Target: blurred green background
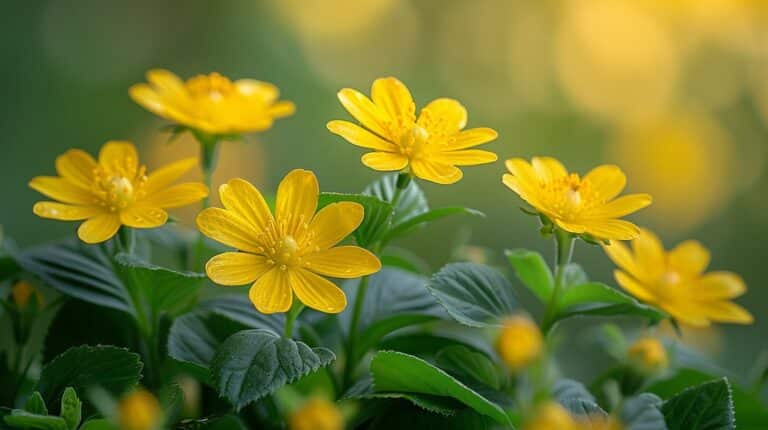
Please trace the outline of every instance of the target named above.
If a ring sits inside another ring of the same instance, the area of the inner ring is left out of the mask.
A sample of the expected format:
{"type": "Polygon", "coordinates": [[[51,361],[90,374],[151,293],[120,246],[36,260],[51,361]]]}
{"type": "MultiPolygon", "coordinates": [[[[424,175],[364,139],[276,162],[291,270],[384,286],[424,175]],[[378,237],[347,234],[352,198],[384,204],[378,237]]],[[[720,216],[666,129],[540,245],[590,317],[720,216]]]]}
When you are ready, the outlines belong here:
{"type": "MultiPolygon", "coordinates": [[[[54,158],[72,146],[95,152],[109,138],[136,141],[149,168],[196,151],[189,136],[167,146],[167,136],[157,133],[163,122],[130,101],[126,90],[151,68],[165,67],[185,78],[215,70],[230,77],[266,80],[280,86],[283,98],[297,103],[297,114],[245,143],[224,144],[216,182],[240,175],[271,191],[288,170],[299,167],[315,170],[324,191],[357,192],[378,175],[359,163],[360,150],[326,131],[325,124],[329,119],[350,119],[334,95],[343,86],[367,92],[373,79],[394,74],[409,86],[419,107],[439,96],[457,97],[470,112],[469,127],[489,126],[499,130],[500,138],[484,148],[497,152],[502,160],[513,156],[552,155],[564,161],[569,168],[583,172],[600,163],[617,163],[628,173],[630,191],[653,193],[656,203],[633,219],[659,232],[668,247],[688,238],[698,239],[713,250],[712,268],[732,270],[745,277],[750,291],[740,300],[757,316],[754,326],[687,331],[685,340],[743,375],[766,346],[768,304],[766,242],[768,235],[765,164],[768,126],[768,3],[760,0],[555,0],[504,1],[326,0],[215,1],[84,0],[5,2],[0,28],[4,42],[1,72],[3,155],[0,159],[4,201],[0,222],[6,233],[24,247],[73,233],[76,224],[42,220],[31,215],[32,204],[41,197],[25,185],[32,176],[54,173],[54,158]]],[[[435,269],[451,257],[451,247],[463,241],[494,250],[495,263],[501,263],[503,248],[525,247],[551,253],[551,244],[538,235],[536,221],[519,212],[520,200],[501,184],[503,162],[465,169],[465,179],[453,186],[423,185],[433,205],[467,205],[487,213],[487,219],[446,220],[418,233],[404,245],[421,254],[435,269]]],[[[598,248],[579,244],[576,257],[595,277],[611,283],[611,264],[598,248]]],[[[569,342],[586,351],[592,346],[576,334],[569,342]]],[[[187,223],[195,213],[192,209],[178,213],[187,223]]]]}

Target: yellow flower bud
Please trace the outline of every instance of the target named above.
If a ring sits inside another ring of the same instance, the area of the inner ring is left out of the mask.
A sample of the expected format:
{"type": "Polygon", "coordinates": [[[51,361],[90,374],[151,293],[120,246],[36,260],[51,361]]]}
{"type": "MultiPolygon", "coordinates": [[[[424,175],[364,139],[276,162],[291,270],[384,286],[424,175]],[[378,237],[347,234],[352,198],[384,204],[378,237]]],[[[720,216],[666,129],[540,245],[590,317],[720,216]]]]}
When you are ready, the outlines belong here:
{"type": "Polygon", "coordinates": [[[579,430],[580,426],[571,416],[567,410],[557,403],[551,401],[537,407],[535,412],[526,422],[521,430],[579,430]]]}
{"type": "Polygon", "coordinates": [[[624,430],[624,426],[619,419],[612,415],[602,416],[591,415],[588,419],[579,422],[580,426],[579,428],[585,430],[624,430]]]}
{"type": "Polygon", "coordinates": [[[644,337],[639,339],[633,344],[629,348],[627,353],[630,364],[635,368],[643,373],[652,374],[660,372],[666,369],[668,365],[668,358],[666,350],[662,343],[657,339],[650,337],[644,337]]]}
{"type": "Polygon", "coordinates": [[[38,291],[28,282],[23,280],[14,284],[11,291],[12,299],[18,308],[26,308],[29,302],[30,297],[34,294],[37,299],[38,307],[42,307],[43,303],[43,295],[38,291]]]}
{"type": "Polygon", "coordinates": [[[289,423],[290,430],[342,430],[344,427],[344,419],[340,411],[334,403],[322,398],[314,398],[309,400],[305,403],[290,416],[289,423]]]}
{"type": "Polygon", "coordinates": [[[159,428],[161,421],[161,411],[159,403],[155,397],[148,391],[141,389],[137,389],[121,399],[118,405],[119,422],[121,430],[150,430],[159,428]]]}
{"type": "Polygon", "coordinates": [[[497,342],[497,350],[500,356],[505,363],[513,372],[517,372],[530,364],[541,356],[543,348],[543,339],[540,331],[537,325],[529,318],[526,316],[517,315],[506,319],[497,342]]]}

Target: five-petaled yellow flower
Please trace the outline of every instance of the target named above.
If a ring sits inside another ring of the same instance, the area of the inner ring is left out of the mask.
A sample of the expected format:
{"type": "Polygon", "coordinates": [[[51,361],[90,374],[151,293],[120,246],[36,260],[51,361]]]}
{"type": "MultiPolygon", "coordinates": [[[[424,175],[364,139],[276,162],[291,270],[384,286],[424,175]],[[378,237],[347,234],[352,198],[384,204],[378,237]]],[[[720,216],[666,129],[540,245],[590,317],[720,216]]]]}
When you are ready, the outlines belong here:
{"type": "Polygon", "coordinates": [[[729,300],[743,294],[747,290],[744,281],[736,274],[724,271],[704,273],[709,263],[710,257],[709,251],[697,241],[686,241],[667,252],[656,235],[642,228],[640,236],[632,242],[632,250],[620,243],[612,243],[604,247],[607,254],[620,269],[614,271],[614,275],[620,286],[640,300],[659,307],[667,312],[680,322],[694,326],[707,326],[712,322],[722,322],[748,324],[753,322],[753,316],[743,308],[729,300]]]}
{"type": "Polygon", "coordinates": [[[510,173],[503,175],[503,183],[561,229],[574,234],[585,234],[600,240],[629,240],[639,236],[639,228],[632,223],[619,219],[649,205],[652,200],[648,194],[633,194],[616,198],[625,187],[626,179],[624,174],[617,166],[605,165],[594,168],[582,178],[577,173],[569,173],[558,160],[548,157],[534,157],[531,163],[519,158],[506,160],[506,166],[510,173]]]}
{"type": "Polygon", "coordinates": [[[498,132],[489,128],[476,128],[463,130],[467,122],[467,111],[457,100],[446,98],[436,99],[423,108],[417,118],[413,99],[407,87],[396,78],[388,77],[375,80],[372,86],[370,99],[356,90],[345,88],[338,93],[338,97],[344,107],[363,127],[346,121],[334,120],[326,124],[329,130],[355,145],[375,150],[362,156],[362,163],[377,171],[396,171],[408,168],[414,176],[440,184],[450,184],[459,181],[464,173],[457,167],[490,163],[498,159],[495,153],[471,148],[495,140],[498,132]]]}
{"type": "Polygon", "coordinates": [[[121,225],[136,228],[154,228],[166,223],[168,215],[165,209],[191,204],[204,198],[209,192],[203,183],[186,183],[170,185],[198,163],[196,158],[182,159],[148,174],[145,166],[140,165],[136,149],[131,142],[111,141],[102,146],[98,161],[82,150],[72,149],[57,158],[55,164],[59,177],[45,176],[34,177],[29,184],[31,188],[58,202],[45,201],[36,203],[32,211],[40,217],[68,221],[87,220],[77,229],[80,240],[90,244],[103,242],[115,235],[121,225]]]}
{"type": "Polygon", "coordinates": [[[261,313],[287,312],[291,306],[294,292],[302,303],[316,310],[328,313],[339,313],[346,307],[346,296],[340,288],[320,275],[338,278],[355,278],[377,272],[382,266],[377,257],[365,249],[355,246],[334,246],[356,229],[363,220],[364,212],[362,205],[352,202],[333,203],[316,212],[320,187],[312,171],[297,169],[287,174],[278,187],[274,218],[261,193],[253,186],[243,179],[234,179],[218,188],[224,208],[206,208],[197,216],[197,225],[201,232],[211,238],[240,251],[221,253],[207,262],[206,273],[217,284],[235,286],[253,283],[249,293],[250,300],[261,313]]]}
{"type": "Polygon", "coordinates": [[[184,126],[214,135],[235,135],[245,133],[262,131],[270,128],[276,119],[292,115],[295,110],[294,104],[288,101],[277,101],[280,92],[277,87],[269,83],[247,79],[233,81],[217,73],[196,76],[184,82],[179,77],[167,70],[155,69],[147,73],[148,84],[142,83],[133,85],[129,91],[130,96],[140,105],[159,116],[184,126]]]}

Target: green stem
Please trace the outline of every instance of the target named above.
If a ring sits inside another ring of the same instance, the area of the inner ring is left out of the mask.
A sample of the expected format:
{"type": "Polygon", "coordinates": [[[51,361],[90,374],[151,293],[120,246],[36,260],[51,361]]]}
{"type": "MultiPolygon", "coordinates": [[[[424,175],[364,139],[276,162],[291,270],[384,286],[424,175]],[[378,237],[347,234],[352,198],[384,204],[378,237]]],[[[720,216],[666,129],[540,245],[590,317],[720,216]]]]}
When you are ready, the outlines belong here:
{"type": "Polygon", "coordinates": [[[122,226],[118,232],[118,239],[117,243],[119,251],[131,255],[134,253],[135,245],[135,230],[128,227],[122,226]]]}
{"type": "Polygon", "coordinates": [[[570,262],[572,257],[575,241],[573,235],[558,228],[554,230],[555,246],[556,250],[555,259],[555,264],[556,270],[553,291],[545,313],[544,319],[542,323],[542,331],[546,336],[550,331],[554,324],[560,295],[563,288],[563,280],[565,268],[570,262]]]}
{"type": "Polygon", "coordinates": [[[297,318],[304,308],[303,304],[295,299],[293,305],[289,311],[286,315],[285,328],[284,333],[284,337],[288,338],[292,338],[293,332],[294,323],[297,318]]]}
{"type": "MultiPolygon", "coordinates": [[[[194,135],[198,141],[201,149],[201,167],[203,175],[203,181],[208,189],[209,193],[202,201],[202,210],[209,206],[210,198],[210,194],[213,192],[212,187],[212,176],[216,165],[218,150],[218,141],[216,137],[195,132],[194,135]]],[[[202,271],[205,249],[204,237],[202,233],[198,233],[194,248],[193,270],[198,272],[202,271]]]]}

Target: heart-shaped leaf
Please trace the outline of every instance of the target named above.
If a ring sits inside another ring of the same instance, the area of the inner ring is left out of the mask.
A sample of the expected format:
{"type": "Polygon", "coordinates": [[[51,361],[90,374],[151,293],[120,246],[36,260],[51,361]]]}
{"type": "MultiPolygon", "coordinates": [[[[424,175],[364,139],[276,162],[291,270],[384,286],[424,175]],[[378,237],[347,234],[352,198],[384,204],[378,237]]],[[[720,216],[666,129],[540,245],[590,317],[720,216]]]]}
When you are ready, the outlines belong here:
{"type": "Polygon", "coordinates": [[[661,410],[665,418],[669,430],[736,430],[734,407],[730,385],[725,377],[718,380],[712,381],[684,390],[663,403],[661,410]]]}

